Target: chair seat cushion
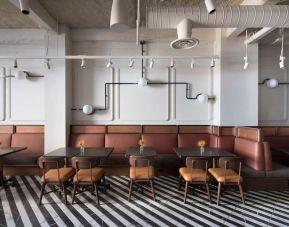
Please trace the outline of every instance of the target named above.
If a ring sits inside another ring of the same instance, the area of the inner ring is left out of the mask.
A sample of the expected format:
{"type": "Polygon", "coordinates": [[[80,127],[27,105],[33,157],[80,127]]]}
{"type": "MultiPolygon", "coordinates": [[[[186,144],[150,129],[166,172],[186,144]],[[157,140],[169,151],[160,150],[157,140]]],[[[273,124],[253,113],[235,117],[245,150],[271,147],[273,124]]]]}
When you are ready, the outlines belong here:
{"type": "Polygon", "coordinates": [[[76,183],[78,179],[78,182],[96,182],[100,180],[104,174],[104,169],[102,168],[93,168],[91,169],[80,169],[74,177],[73,181],[76,183]]]}
{"type": "Polygon", "coordinates": [[[209,180],[209,176],[206,177],[206,174],[204,170],[202,169],[193,169],[185,167],[183,167],[179,169],[179,170],[180,175],[184,178],[185,181],[192,181],[196,182],[207,181],[209,180]]]}
{"type": "Polygon", "coordinates": [[[64,182],[66,181],[74,175],[74,169],[72,168],[59,168],[59,179],[58,176],[58,170],[56,169],[51,169],[49,170],[45,173],[45,179],[43,175],[40,181],[44,182],[44,178],[46,183],[58,183],[60,179],[60,182],[64,182]]]}
{"type": "MultiPolygon", "coordinates": [[[[211,168],[208,170],[211,175],[219,182],[225,182],[238,183],[239,181],[239,176],[235,171],[231,169],[217,168],[211,168]]],[[[240,178],[240,182],[244,181],[243,180],[242,175],[240,178]]]]}
{"type": "Polygon", "coordinates": [[[154,177],[154,167],[152,166],[148,166],[150,167],[130,167],[130,178],[135,179],[153,179],[154,177]]]}

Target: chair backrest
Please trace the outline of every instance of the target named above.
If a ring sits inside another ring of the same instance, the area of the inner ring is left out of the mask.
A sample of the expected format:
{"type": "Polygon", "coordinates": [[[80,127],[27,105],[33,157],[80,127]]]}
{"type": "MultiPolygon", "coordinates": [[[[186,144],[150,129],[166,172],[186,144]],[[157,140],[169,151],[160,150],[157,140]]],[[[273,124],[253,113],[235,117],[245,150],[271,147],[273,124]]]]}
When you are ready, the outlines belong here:
{"type": "Polygon", "coordinates": [[[99,159],[95,158],[87,157],[74,157],[71,159],[72,163],[72,167],[77,170],[84,169],[90,169],[96,166],[97,166],[99,159]]]}
{"type": "Polygon", "coordinates": [[[38,160],[39,167],[44,170],[54,169],[58,169],[64,167],[65,163],[65,159],[62,157],[47,157],[41,156],[38,160]]]}
{"type": "Polygon", "coordinates": [[[211,160],[209,158],[201,157],[187,157],[186,160],[186,165],[188,168],[197,169],[205,169],[207,170],[209,163],[211,160]]]}
{"type": "Polygon", "coordinates": [[[130,166],[135,167],[146,167],[153,166],[154,162],[154,156],[130,156],[129,160],[130,164],[130,166]]]}
{"type": "Polygon", "coordinates": [[[223,157],[219,159],[219,168],[232,169],[236,171],[240,171],[242,162],[243,159],[239,157],[223,157]]]}

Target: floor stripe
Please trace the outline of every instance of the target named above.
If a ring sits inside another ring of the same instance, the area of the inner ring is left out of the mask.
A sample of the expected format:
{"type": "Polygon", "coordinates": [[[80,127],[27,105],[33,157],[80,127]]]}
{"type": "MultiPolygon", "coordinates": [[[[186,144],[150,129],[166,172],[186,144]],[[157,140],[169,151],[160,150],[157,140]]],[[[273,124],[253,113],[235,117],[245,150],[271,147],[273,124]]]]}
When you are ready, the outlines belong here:
{"type": "MultiPolygon", "coordinates": [[[[215,202],[217,195],[216,190],[211,189],[212,205],[208,201],[206,191],[197,186],[194,194],[190,191],[187,198],[187,204],[183,203],[184,188],[178,191],[178,178],[173,176],[165,177],[163,176],[155,179],[156,198],[157,202],[152,200],[150,190],[145,189],[143,194],[138,191],[134,191],[131,202],[127,201],[129,188],[128,187],[129,177],[107,177],[107,182],[111,184],[111,189],[105,194],[100,191],[100,205],[96,205],[95,196],[88,192],[81,193],[76,196],[76,204],[66,206],[63,202],[63,197],[58,195],[58,193],[51,193],[43,197],[43,205],[38,206],[38,200],[41,186],[39,177],[27,177],[23,176],[15,178],[16,187],[9,187],[5,190],[0,187],[0,226],[96,226],[210,226],[289,226],[289,191],[269,191],[245,192],[246,206],[240,203],[239,191],[225,190],[222,194],[220,206],[216,206],[215,202]]],[[[67,201],[71,201],[70,194],[67,201]]]]}

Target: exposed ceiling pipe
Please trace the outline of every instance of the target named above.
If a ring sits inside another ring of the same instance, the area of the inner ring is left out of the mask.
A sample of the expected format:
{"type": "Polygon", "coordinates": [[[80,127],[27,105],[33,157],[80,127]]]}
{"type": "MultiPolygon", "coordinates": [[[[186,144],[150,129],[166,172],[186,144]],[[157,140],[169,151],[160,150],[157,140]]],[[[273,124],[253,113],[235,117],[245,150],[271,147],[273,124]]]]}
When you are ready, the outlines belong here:
{"type": "Polygon", "coordinates": [[[199,27],[206,28],[204,27],[225,28],[248,28],[270,27],[274,28],[281,27],[289,27],[289,5],[282,5],[274,6],[276,5],[253,6],[242,6],[221,6],[216,8],[216,12],[213,14],[208,14],[206,7],[198,6],[194,6],[186,8],[179,7],[161,8],[150,7],[148,11],[147,24],[147,28],[156,28],[160,29],[169,28],[176,28],[179,22],[185,18],[192,20],[194,27],[199,27]],[[152,15],[159,13],[157,18],[152,15]]]}
{"type": "Polygon", "coordinates": [[[128,30],[128,18],[127,5],[127,1],[125,0],[113,0],[111,11],[110,24],[110,28],[116,31],[121,32],[128,30]]]}
{"type": "Polygon", "coordinates": [[[252,35],[247,39],[246,38],[245,44],[247,44],[256,43],[256,42],[264,37],[270,33],[277,28],[267,27],[265,27],[263,28],[252,35]]]}
{"type": "Polygon", "coordinates": [[[136,45],[139,45],[139,33],[140,19],[140,0],[138,0],[137,5],[137,13],[136,28],[136,45]]]}

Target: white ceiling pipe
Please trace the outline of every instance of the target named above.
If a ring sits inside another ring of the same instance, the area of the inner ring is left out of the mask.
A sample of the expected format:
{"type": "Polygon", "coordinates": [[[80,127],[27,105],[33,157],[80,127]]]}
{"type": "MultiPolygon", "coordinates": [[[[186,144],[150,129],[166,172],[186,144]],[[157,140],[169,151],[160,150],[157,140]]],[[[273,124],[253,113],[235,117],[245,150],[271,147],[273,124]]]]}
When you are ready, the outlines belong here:
{"type": "Polygon", "coordinates": [[[147,28],[157,28],[161,29],[168,28],[176,28],[179,22],[185,18],[192,20],[194,28],[200,27],[203,28],[207,27],[222,28],[237,28],[250,27],[254,28],[263,27],[289,27],[289,5],[281,5],[245,6],[238,6],[222,6],[216,7],[216,12],[213,14],[208,14],[206,7],[197,6],[185,8],[181,7],[169,7],[171,8],[164,7],[160,9],[158,8],[150,7],[148,11],[148,21],[147,28]],[[159,17],[153,17],[156,13],[159,17]]]}
{"type": "Polygon", "coordinates": [[[18,60],[25,59],[29,60],[46,59],[65,59],[69,60],[69,59],[73,60],[92,59],[100,59],[104,60],[111,59],[152,59],[150,58],[157,59],[193,59],[191,58],[200,59],[217,59],[221,58],[217,55],[207,56],[200,56],[202,55],[196,56],[147,56],[102,56],[82,55],[71,55],[69,56],[0,56],[0,59],[12,60],[16,59],[18,60]]]}
{"type": "Polygon", "coordinates": [[[128,19],[127,4],[127,0],[113,0],[111,12],[110,23],[110,28],[114,30],[119,32],[123,32],[128,30],[128,19]]]}

